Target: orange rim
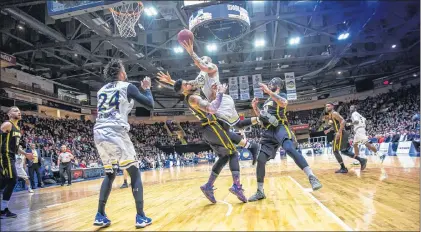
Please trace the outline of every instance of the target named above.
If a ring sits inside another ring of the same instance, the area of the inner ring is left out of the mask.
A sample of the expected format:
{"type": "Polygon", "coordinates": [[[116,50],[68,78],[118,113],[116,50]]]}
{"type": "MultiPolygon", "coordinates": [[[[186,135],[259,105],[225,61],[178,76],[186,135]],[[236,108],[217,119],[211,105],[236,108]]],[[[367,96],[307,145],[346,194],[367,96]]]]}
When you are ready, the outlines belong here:
{"type": "Polygon", "coordinates": [[[143,12],[144,6],[143,8],[143,4],[142,2],[138,2],[139,8],[140,8],[139,12],[128,13],[124,13],[120,12],[117,11],[112,8],[109,8],[109,10],[113,13],[117,15],[137,15],[143,12]]]}

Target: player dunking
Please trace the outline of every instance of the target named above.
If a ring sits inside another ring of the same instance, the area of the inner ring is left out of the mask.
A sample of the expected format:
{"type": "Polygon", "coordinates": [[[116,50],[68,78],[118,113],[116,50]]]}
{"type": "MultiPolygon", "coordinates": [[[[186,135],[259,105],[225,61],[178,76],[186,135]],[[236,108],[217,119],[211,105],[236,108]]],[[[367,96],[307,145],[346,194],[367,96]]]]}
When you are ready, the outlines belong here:
{"type": "Polygon", "coordinates": [[[265,174],[265,165],[269,160],[274,158],[279,147],[281,146],[300,168],[304,171],[308,178],[313,190],[321,189],[322,185],[313,173],[304,157],[296,149],[293,142],[294,136],[289,128],[286,113],[286,108],[288,104],[286,93],[281,92],[284,88],[284,81],[277,77],[271,80],[268,85],[261,83],[259,84],[263,92],[269,95],[263,106],[263,110],[260,110],[257,105],[259,101],[255,98],[252,102],[252,106],[256,115],[259,116],[265,128],[261,138],[261,150],[258,156],[257,161],[256,173],[258,189],[256,193],[248,199],[251,201],[256,201],[266,198],[263,187],[265,174]]]}
{"type": "Polygon", "coordinates": [[[132,192],[135,200],[137,212],[135,222],[136,227],[144,227],[152,223],[151,219],[145,216],[143,209],[143,189],[140,172],[138,166],[138,161],[134,159],[136,158],[135,150],[128,133],[130,129],[128,121],[128,116],[134,104],[133,99],[148,109],[152,109],[154,105],[154,101],[150,90],[151,84],[150,78],[146,77],[141,83],[143,90],[143,94],[132,84],[127,82],[127,76],[123,64],[118,60],[113,60],[104,68],[104,74],[107,80],[111,81],[100,89],[97,94],[98,101],[97,108],[98,113],[94,129],[94,139],[96,147],[104,165],[106,174],[101,186],[99,199],[98,210],[95,218],[94,225],[101,226],[108,226],[112,223],[107,217],[105,213],[105,206],[108,198],[111,191],[113,182],[118,168],[126,170],[131,179],[132,192]]]}
{"type": "MultiPolygon", "coordinates": [[[[357,157],[359,154],[359,150],[358,145],[360,144],[364,144],[364,145],[378,156],[378,151],[375,146],[374,146],[370,143],[369,142],[368,137],[366,131],[366,118],[357,112],[355,104],[350,106],[351,118],[352,122],[354,131],[354,138],[353,142],[354,150],[357,157]]],[[[381,162],[383,162],[386,155],[384,154],[380,156],[381,162]]]]}
{"type": "Polygon", "coordinates": [[[212,167],[212,172],[208,180],[208,182],[200,187],[205,196],[213,203],[217,203],[214,194],[213,184],[224,166],[228,163],[232,174],[233,184],[229,191],[238,197],[238,199],[245,203],[247,199],[244,195],[242,187],[240,183],[240,177],[239,156],[234,145],[224,129],[219,124],[214,114],[217,112],[219,107],[221,106],[224,93],[227,87],[226,85],[219,85],[216,97],[214,101],[210,102],[202,98],[197,93],[198,88],[186,81],[179,79],[174,84],[174,90],[178,93],[183,94],[185,102],[191,110],[200,121],[202,126],[202,132],[203,140],[208,143],[219,158],[212,167]]]}
{"type": "MultiPolygon", "coordinates": [[[[236,110],[234,101],[230,95],[224,94],[223,96],[221,105],[215,114],[220,124],[234,143],[239,146],[249,149],[253,157],[253,164],[255,163],[259,149],[259,144],[252,142],[229,130],[232,126],[241,129],[259,123],[258,117],[254,117],[241,120],[236,110]]],[[[219,72],[217,66],[213,64],[211,58],[207,56],[199,57],[194,51],[192,41],[187,42],[185,41],[182,45],[191,56],[196,66],[201,70],[196,79],[188,82],[190,84],[201,89],[207,100],[211,101],[215,99],[215,87],[220,83],[219,78],[219,72]]],[[[166,74],[159,72],[158,76],[160,80],[173,85],[175,82],[171,78],[168,73],[166,74]]]]}
{"type": "Polygon", "coordinates": [[[33,159],[32,153],[26,153],[19,145],[20,140],[21,136],[20,129],[18,125],[19,120],[21,120],[21,113],[18,107],[14,106],[9,109],[7,113],[10,120],[5,122],[1,124],[0,145],[0,190],[4,190],[3,193],[3,198],[1,202],[1,208],[0,217],[1,219],[8,218],[15,218],[18,216],[11,212],[8,208],[9,201],[12,195],[15,186],[17,182],[18,175],[15,162],[16,162],[16,155],[20,154],[27,158],[31,160],[33,159]]]}
{"type": "Polygon", "coordinates": [[[367,163],[367,159],[360,157],[352,152],[352,148],[349,144],[349,133],[345,129],[345,121],[339,113],[335,111],[333,103],[327,103],[326,106],[327,119],[332,121],[332,127],[326,131],[333,130],[334,132],[333,151],[334,155],[341,167],[339,170],[335,171],[335,173],[348,173],[348,169],[344,166],[343,160],[340,154],[341,153],[347,156],[355,159],[359,161],[361,165],[361,171],[365,169],[367,163]]]}

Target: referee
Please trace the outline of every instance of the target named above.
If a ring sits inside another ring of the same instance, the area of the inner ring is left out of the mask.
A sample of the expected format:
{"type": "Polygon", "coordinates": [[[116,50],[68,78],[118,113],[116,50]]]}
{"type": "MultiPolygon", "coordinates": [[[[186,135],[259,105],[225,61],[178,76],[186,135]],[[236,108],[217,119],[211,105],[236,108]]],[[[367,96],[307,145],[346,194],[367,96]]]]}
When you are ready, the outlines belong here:
{"type": "Polygon", "coordinates": [[[65,181],[64,172],[66,171],[68,179],[68,186],[70,186],[72,177],[71,176],[71,161],[74,157],[70,151],[68,151],[66,145],[62,145],[60,154],[58,156],[58,162],[57,166],[59,167],[59,171],[61,180],[61,186],[64,186],[65,181]]]}
{"type": "Polygon", "coordinates": [[[13,192],[15,186],[17,182],[17,172],[15,164],[16,158],[15,156],[18,154],[24,155],[27,159],[32,160],[33,158],[32,153],[25,153],[19,145],[21,135],[19,126],[18,125],[18,121],[21,120],[21,113],[18,107],[13,106],[7,112],[9,120],[1,124],[0,132],[0,190],[4,189],[3,194],[3,198],[1,204],[0,219],[9,218],[16,218],[17,215],[9,211],[8,207],[9,201],[13,192]]]}

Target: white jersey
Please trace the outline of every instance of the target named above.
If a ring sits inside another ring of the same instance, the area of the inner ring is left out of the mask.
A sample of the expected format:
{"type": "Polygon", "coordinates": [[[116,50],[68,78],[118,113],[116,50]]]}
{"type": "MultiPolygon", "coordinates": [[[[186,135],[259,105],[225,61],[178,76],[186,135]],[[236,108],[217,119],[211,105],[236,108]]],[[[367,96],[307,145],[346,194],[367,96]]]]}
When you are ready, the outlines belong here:
{"type": "Polygon", "coordinates": [[[356,111],[352,113],[351,118],[352,121],[354,126],[354,131],[356,131],[361,128],[366,128],[366,118],[365,118],[357,112],[356,111]],[[353,123],[355,122],[359,122],[357,124],[353,123]]]}
{"type": "Polygon", "coordinates": [[[20,154],[16,154],[15,157],[16,158],[15,165],[16,169],[24,169],[23,165],[24,161],[25,158],[26,160],[26,157],[20,154]]]}
{"type": "Polygon", "coordinates": [[[197,77],[196,80],[198,84],[198,88],[199,86],[203,92],[208,100],[210,100],[212,95],[212,86],[220,83],[219,78],[219,73],[218,71],[213,74],[213,77],[210,77],[208,73],[203,71],[201,71],[197,77]]]}
{"type": "Polygon", "coordinates": [[[97,116],[95,125],[94,129],[110,128],[114,128],[118,129],[123,128],[127,131],[131,130],[128,121],[128,115],[131,111],[134,104],[134,100],[129,101],[127,94],[127,90],[130,83],[119,81],[115,81],[117,82],[112,82],[105,85],[98,91],[97,96],[97,116]]]}

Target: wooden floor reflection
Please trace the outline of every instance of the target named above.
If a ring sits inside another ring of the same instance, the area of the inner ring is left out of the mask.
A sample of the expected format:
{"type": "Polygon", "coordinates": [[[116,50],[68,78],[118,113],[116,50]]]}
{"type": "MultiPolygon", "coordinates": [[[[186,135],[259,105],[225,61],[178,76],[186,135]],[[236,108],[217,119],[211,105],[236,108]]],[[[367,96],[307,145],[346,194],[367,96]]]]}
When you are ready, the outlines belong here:
{"type": "MultiPolygon", "coordinates": [[[[257,202],[242,204],[228,190],[232,182],[229,170],[225,168],[214,185],[217,189],[215,193],[218,203],[211,206],[198,187],[207,180],[211,166],[206,164],[192,167],[181,167],[143,172],[145,211],[154,221],[147,230],[302,230],[389,230],[397,231],[420,230],[420,195],[419,158],[403,157],[387,157],[383,165],[379,164],[377,157],[371,157],[366,170],[361,173],[358,166],[352,166],[352,159],[344,159],[350,171],[346,174],[334,174],[338,166],[332,155],[306,158],[323,185],[323,189],[311,193],[308,180],[301,170],[289,159],[268,164],[265,188],[267,199],[257,202]]],[[[12,211],[19,214],[18,219],[1,219],[1,231],[90,231],[99,229],[92,225],[97,208],[98,193],[102,179],[75,183],[69,187],[52,187],[38,190],[33,194],[19,192],[13,196],[10,205],[12,211]]],[[[102,230],[134,230],[135,209],[134,202],[130,189],[117,189],[122,182],[122,177],[117,177],[106,210],[109,217],[112,221],[112,225],[102,230]]],[[[256,191],[255,168],[248,162],[241,162],[242,183],[248,197],[256,191]]]]}

